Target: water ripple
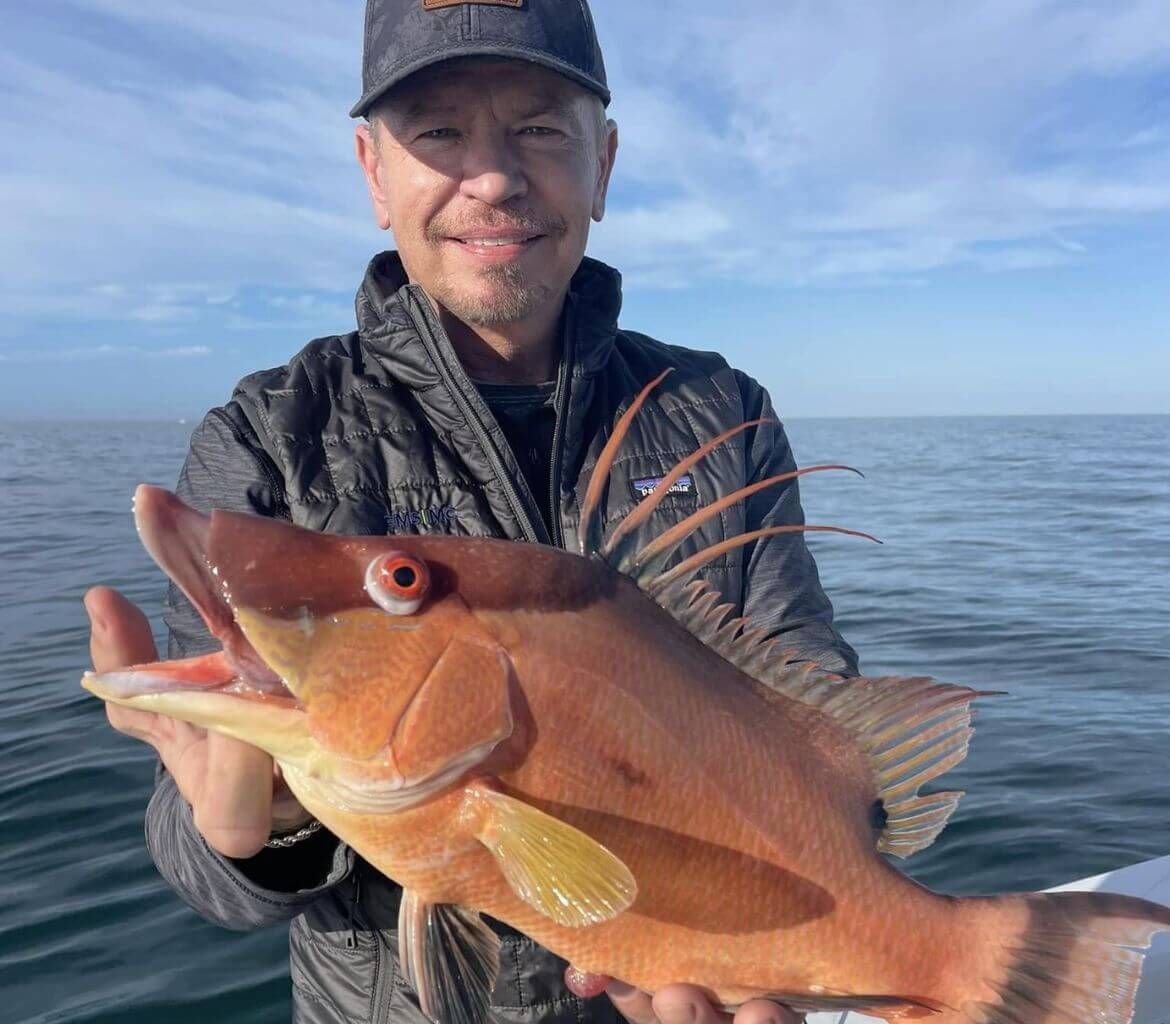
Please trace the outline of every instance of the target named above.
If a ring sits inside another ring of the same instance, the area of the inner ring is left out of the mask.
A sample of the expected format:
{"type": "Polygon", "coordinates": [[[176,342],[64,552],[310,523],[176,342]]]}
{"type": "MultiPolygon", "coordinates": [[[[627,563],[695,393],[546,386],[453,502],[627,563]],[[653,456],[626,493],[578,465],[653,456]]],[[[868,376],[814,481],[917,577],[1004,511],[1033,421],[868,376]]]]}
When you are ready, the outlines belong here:
{"type": "MultiPolygon", "coordinates": [[[[1170,417],[1058,418],[798,421],[786,424],[799,462],[844,461],[865,470],[866,480],[833,474],[801,481],[808,521],[856,526],[883,537],[884,548],[821,536],[810,541],[843,629],[871,673],[925,673],[1011,694],[979,702],[971,756],[947,780],[969,792],[940,841],[908,865],[916,878],[952,893],[1035,889],[1170,852],[1170,686],[1170,587],[1170,417]]],[[[150,612],[158,636],[163,580],[139,545],[129,516],[130,496],[138,481],[174,482],[190,430],[175,424],[9,425],[0,427],[0,733],[0,972],[4,980],[4,1019],[38,1022],[274,1022],[289,1019],[285,929],[238,934],[211,927],[181,905],[159,877],[144,850],[141,822],[154,775],[151,750],[109,729],[101,706],[76,685],[89,657],[81,594],[93,583],[116,585],[150,612]]]]}

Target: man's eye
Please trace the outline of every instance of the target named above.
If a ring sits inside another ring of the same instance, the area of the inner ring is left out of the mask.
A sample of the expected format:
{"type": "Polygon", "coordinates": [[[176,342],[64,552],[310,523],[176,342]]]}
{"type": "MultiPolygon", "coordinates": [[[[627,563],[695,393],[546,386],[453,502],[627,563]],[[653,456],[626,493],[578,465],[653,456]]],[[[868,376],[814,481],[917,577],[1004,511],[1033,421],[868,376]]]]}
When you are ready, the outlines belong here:
{"type": "Polygon", "coordinates": [[[557,130],[546,126],[527,126],[521,129],[521,134],[525,134],[539,136],[550,136],[558,134],[557,130]]]}
{"type": "Polygon", "coordinates": [[[457,133],[456,130],[451,128],[437,128],[422,133],[419,137],[421,139],[443,139],[456,137],[457,133]]]}

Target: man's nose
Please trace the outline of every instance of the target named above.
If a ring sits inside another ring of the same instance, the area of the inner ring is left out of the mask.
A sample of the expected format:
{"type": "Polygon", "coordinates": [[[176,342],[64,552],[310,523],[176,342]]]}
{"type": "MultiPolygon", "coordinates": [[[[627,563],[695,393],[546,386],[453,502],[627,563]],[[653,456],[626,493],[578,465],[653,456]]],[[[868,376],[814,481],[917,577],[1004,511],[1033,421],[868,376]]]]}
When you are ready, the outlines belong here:
{"type": "Polygon", "coordinates": [[[519,154],[510,139],[502,133],[492,133],[474,138],[465,146],[461,194],[493,206],[501,205],[512,199],[523,197],[527,191],[528,183],[519,154]]]}

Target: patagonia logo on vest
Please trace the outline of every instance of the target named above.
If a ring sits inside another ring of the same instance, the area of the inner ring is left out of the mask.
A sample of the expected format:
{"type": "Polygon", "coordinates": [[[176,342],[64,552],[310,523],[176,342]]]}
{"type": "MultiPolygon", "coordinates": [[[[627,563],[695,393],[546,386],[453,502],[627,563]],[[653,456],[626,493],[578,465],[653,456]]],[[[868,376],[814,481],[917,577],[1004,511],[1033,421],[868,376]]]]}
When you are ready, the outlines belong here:
{"type": "Polygon", "coordinates": [[[472,3],[486,5],[492,5],[519,8],[523,6],[524,0],[423,0],[423,9],[429,11],[460,5],[464,3],[472,3]]]}
{"type": "Polygon", "coordinates": [[[387,513],[385,517],[387,533],[397,533],[412,529],[428,529],[448,526],[457,518],[457,510],[452,506],[441,506],[421,510],[403,511],[387,513]]]}
{"type": "MultiPolygon", "coordinates": [[[[664,476],[633,479],[631,483],[631,488],[636,498],[644,498],[650,495],[662,481],[664,476]]],[[[667,494],[693,495],[696,493],[693,479],[690,474],[685,474],[673,483],[668,490],[667,494]]]]}

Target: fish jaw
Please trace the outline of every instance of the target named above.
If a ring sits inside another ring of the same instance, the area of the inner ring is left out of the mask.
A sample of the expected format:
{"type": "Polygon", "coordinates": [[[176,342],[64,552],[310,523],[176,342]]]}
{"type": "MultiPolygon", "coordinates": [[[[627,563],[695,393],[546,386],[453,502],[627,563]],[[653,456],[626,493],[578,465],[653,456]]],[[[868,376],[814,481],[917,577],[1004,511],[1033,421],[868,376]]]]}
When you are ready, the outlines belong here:
{"type": "Polygon", "coordinates": [[[135,490],[133,506],[136,529],[148,553],[189,599],[222,649],[215,653],[184,659],[138,665],[103,673],[86,672],[81,686],[108,703],[160,714],[246,741],[281,760],[303,760],[311,748],[304,708],[250,644],[237,623],[224,580],[212,559],[213,521],[164,489],[143,485],[135,490]]]}
{"type": "Polygon", "coordinates": [[[283,763],[304,764],[311,756],[313,748],[303,707],[283,686],[266,681],[252,681],[240,674],[223,651],[187,659],[138,665],[103,673],[86,672],[80,685],[105,702],[136,710],[157,713],[245,741],[264,750],[283,763]]]}

